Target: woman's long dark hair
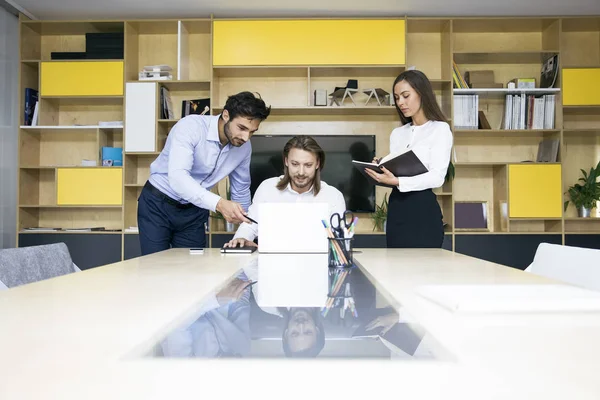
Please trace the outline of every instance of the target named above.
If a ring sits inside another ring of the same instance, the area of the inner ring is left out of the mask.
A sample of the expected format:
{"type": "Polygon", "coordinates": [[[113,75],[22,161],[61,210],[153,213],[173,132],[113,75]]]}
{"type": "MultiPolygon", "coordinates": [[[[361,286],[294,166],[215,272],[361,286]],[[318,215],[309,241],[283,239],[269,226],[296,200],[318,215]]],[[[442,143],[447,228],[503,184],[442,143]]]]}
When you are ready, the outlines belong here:
{"type": "MultiPolygon", "coordinates": [[[[445,117],[438,104],[430,82],[426,75],[422,72],[417,70],[408,70],[401,73],[395,80],[392,89],[392,95],[394,95],[394,87],[400,82],[404,80],[418,93],[421,99],[421,106],[427,119],[427,120],[448,122],[446,117],[445,117]]],[[[403,125],[412,122],[412,117],[405,117],[398,106],[396,101],[393,102],[403,125]]]]}

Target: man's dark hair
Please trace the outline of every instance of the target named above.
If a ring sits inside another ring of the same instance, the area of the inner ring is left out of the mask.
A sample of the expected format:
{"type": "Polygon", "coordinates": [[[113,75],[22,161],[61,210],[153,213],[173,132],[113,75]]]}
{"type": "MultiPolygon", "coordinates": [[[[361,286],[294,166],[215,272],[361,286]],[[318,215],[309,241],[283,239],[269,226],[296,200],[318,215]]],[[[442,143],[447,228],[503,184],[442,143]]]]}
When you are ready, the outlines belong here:
{"type": "Polygon", "coordinates": [[[238,116],[253,119],[258,119],[261,121],[265,120],[270,114],[271,106],[267,107],[265,103],[257,92],[257,96],[248,91],[244,91],[235,95],[229,96],[223,109],[228,111],[231,121],[238,116]]]}

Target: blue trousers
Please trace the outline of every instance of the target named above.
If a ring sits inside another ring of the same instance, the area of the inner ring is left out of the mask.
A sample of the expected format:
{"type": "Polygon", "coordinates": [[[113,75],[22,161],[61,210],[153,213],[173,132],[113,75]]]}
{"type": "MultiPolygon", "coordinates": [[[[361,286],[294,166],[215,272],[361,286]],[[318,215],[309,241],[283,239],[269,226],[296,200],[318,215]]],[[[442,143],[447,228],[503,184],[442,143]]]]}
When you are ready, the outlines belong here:
{"type": "Polygon", "coordinates": [[[206,247],[205,223],[208,221],[209,211],[192,205],[181,205],[147,184],[143,189],[138,200],[138,220],[139,236],[142,256],[172,248],[202,248],[206,247]]]}

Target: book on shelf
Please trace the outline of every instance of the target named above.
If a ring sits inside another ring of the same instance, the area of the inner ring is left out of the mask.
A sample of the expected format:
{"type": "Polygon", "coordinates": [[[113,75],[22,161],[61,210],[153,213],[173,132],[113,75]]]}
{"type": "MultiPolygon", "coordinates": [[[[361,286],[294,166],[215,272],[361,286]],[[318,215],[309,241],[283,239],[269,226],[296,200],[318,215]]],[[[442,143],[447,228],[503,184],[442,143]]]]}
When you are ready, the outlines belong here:
{"type": "Polygon", "coordinates": [[[161,65],[154,65],[144,66],[143,68],[143,72],[163,72],[172,71],[172,69],[169,65],[163,64],[159,64],[161,65]]]}
{"type": "Polygon", "coordinates": [[[539,96],[531,95],[527,95],[523,93],[518,95],[506,95],[503,125],[503,129],[509,130],[530,129],[554,129],[555,103],[555,95],[552,94],[539,96]]]}
{"type": "Polygon", "coordinates": [[[466,81],[460,72],[460,71],[456,63],[453,60],[453,75],[454,87],[457,88],[465,88],[463,89],[469,88],[469,87],[466,81]]]}
{"type": "Polygon", "coordinates": [[[393,187],[395,186],[380,183],[376,181],[367,174],[366,169],[370,169],[379,173],[383,173],[382,167],[384,167],[390,171],[395,177],[409,177],[419,175],[428,171],[427,169],[412,150],[407,150],[406,152],[390,154],[380,160],[379,163],[375,163],[352,160],[353,166],[361,172],[367,179],[370,183],[381,186],[388,187],[393,187]]]}
{"type": "Polygon", "coordinates": [[[32,88],[25,88],[25,93],[24,100],[25,98],[24,111],[24,121],[23,125],[31,126],[33,121],[36,105],[39,99],[39,95],[37,90],[32,88]]]}
{"type": "Polygon", "coordinates": [[[558,55],[553,55],[546,60],[542,66],[541,72],[540,83],[540,88],[553,88],[556,82],[558,74],[558,55]]]}
{"type": "Polygon", "coordinates": [[[104,231],[106,230],[105,227],[83,227],[81,228],[65,228],[64,231],[67,232],[85,232],[100,231],[104,231]]]}
{"type": "Polygon", "coordinates": [[[52,227],[27,227],[22,229],[25,231],[32,231],[43,232],[60,231],[61,229],[62,228],[52,227]]]}
{"type": "Polygon", "coordinates": [[[455,129],[478,129],[479,123],[479,109],[478,111],[479,95],[454,95],[454,116],[453,114],[455,129]]]}
{"type": "Polygon", "coordinates": [[[559,143],[559,139],[543,139],[540,143],[538,147],[538,151],[537,155],[536,162],[557,162],[558,157],[559,143]]]}
{"type": "Polygon", "coordinates": [[[161,119],[171,119],[169,120],[175,119],[173,107],[171,97],[169,90],[165,87],[163,85],[160,89],[160,101],[161,119]]]}

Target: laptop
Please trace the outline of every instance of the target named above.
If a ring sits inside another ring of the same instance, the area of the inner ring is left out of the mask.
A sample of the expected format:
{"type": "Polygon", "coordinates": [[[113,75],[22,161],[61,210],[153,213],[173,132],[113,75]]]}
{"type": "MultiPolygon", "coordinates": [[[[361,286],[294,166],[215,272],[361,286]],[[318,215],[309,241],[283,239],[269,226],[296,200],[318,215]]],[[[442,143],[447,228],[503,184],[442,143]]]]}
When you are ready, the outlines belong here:
{"type": "Polygon", "coordinates": [[[258,207],[258,253],[327,253],[327,234],[321,220],[329,221],[329,207],[327,203],[260,203],[258,207]]]}

